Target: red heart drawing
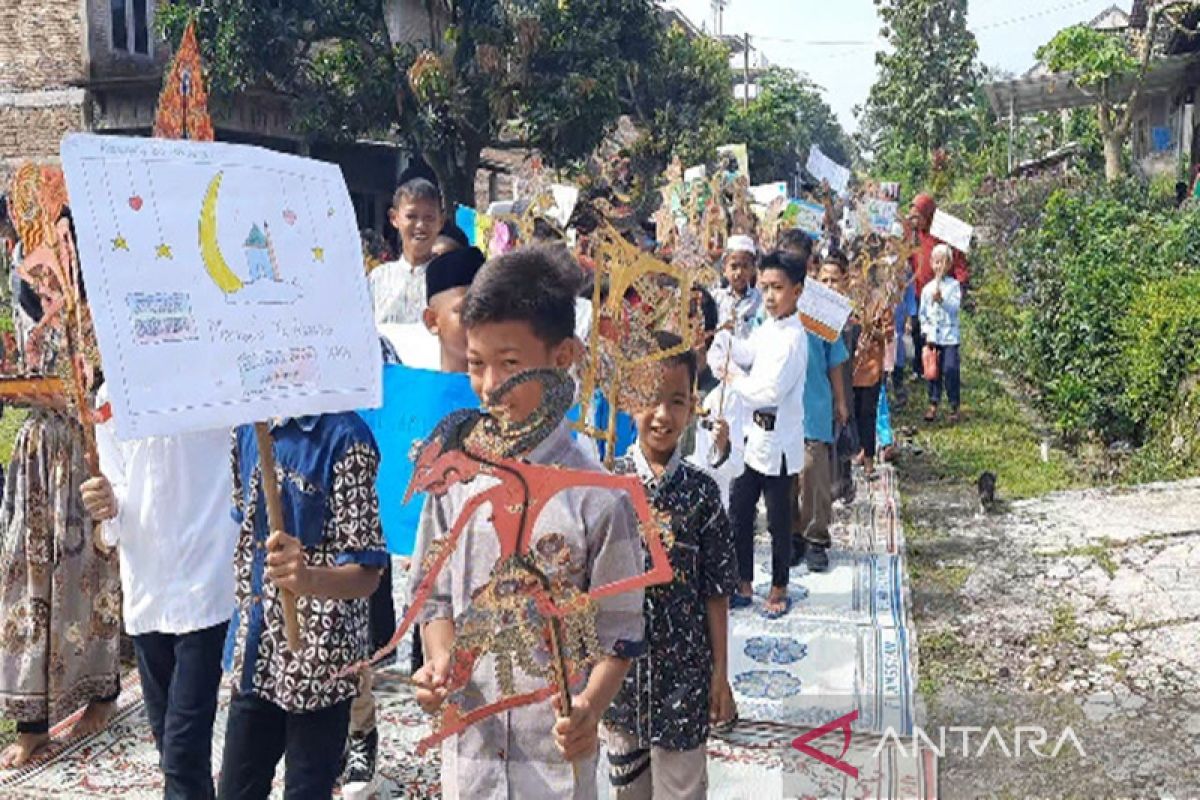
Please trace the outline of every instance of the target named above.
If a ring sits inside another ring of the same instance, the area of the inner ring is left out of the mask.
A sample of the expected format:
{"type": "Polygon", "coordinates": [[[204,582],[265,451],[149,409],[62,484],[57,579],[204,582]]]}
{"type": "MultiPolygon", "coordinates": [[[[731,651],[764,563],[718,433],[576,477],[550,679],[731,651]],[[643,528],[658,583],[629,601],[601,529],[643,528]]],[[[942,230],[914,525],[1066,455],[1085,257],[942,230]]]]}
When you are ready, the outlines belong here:
{"type": "Polygon", "coordinates": [[[287,224],[294,225],[297,219],[297,216],[295,212],[289,209],[284,211],[283,212],[283,218],[287,224]]]}
{"type": "Polygon", "coordinates": [[[135,194],[129,198],[129,205],[135,212],[140,211],[143,205],[143,200],[141,196],[135,194]]]}

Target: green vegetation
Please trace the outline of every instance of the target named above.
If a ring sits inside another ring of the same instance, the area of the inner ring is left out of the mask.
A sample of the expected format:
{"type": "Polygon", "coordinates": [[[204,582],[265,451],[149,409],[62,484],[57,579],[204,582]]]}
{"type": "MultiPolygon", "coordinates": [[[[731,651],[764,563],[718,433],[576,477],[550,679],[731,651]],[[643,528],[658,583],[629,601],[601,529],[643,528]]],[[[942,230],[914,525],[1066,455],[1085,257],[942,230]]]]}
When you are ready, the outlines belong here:
{"type": "MultiPolygon", "coordinates": [[[[1000,494],[1007,499],[1021,499],[1081,485],[1068,454],[1053,449],[1049,463],[1042,463],[1040,451],[1042,438],[1037,422],[1008,390],[1002,380],[988,365],[988,357],[980,348],[981,338],[968,319],[964,330],[963,361],[963,411],[966,419],[955,425],[948,424],[944,412],[932,426],[920,419],[926,407],[923,382],[919,385],[910,381],[908,406],[893,416],[893,427],[913,427],[917,431],[914,442],[922,451],[920,470],[935,480],[973,484],[984,471],[996,473],[1000,494]]],[[[909,471],[903,462],[900,467],[902,475],[909,471]]],[[[908,521],[905,529],[911,539],[908,521]]]]}
{"type": "Polygon", "coordinates": [[[1170,479],[1196,474],[1200,449],[1200,270],[1200,206],[1189,203],[1181,209],[1133,181],[1108,185],[1099,180],[1068,178],[1023,183],[1012,193],[1001,192],[975,200],[967,213],[992,234],[973,256],[977,332],[1002,368],[1026,387],[1035,405],[1066,445],[1127,443],[1140,450],[1122,466],[1127,480],[1170,479]]]}

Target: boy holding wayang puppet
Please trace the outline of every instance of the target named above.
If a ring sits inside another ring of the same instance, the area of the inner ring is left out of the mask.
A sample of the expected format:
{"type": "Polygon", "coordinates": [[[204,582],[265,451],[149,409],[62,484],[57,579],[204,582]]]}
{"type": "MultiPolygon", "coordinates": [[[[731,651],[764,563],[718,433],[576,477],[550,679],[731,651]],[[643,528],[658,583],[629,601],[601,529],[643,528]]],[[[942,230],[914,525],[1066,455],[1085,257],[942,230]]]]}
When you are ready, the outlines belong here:
{"type": "MultiPolygon", "coordinates": [[[[695,410],[694,388],[698,370],[696,352],[689,350],[662,361],[662,375],[655,404],[634,414],[639,439],[629,454],[616,462],[615,472],[639,476],[656,510],[668,517],[672,530],[669,554],[674,576],[670,583],[648,588],[645,594],[647,653],[635,661],[605,719],[611,782],[619,800],[662,798],[692,800],[707,796],[706,742],[711,724],[727,723],[736,714],[727,671],[729,597],[736,588],[737,572],[730,524],[715,479],[681,458],[680,438],[691,421],[695,410]]],[[[666,352],[682,343],[675,334],[658,333],[659,349],[666,352]]]]}
{"type": "MultiPolygon", "coordinates": [[[[642,591],[637,590],[596,600],[595,631],[602,655],[573,694],[569,711],[557,699],[512,708],[482,720],[442,743],[442,793],[445,798],[594,797],[599,721],[620,688],[631,660],[643,651],[642,591]]],[[[511,382],[531,370],[567,370],[577,358],[574,302],[580,279],[578,268],[562,248],[535,246],[515,251],[485,264],[468,291],[461,318],[467,334],[467,366],[473,389],[495,415],[518,428],[535,422],[544,398],[537,381],[511,382]]],[[[551,498],[537,516],[532,533],[531,552],[552,554],[549,579],[568,581],[581,591],[642,575],[644,558],[637,518],[627,497],[607,489],[572,487],[551,498]]],[[[413,677],[417,700],[428,713],[436,713],[449,697],[449,671],[456,635],[456,617],[469,606],[476,593],[489,585],[501,554],[499,536],[488,514],[475,514],[467,524],[457,546],[433,580],[433,591],[419,613],[426,663],[413,677]]],[[[445,545],[452,525],[472,498],[494,485],[495,478],[481,477],[428,498],[422,514],[410,587],[414,593],[424,580],[425,554],[445,545]]],[[[552,431],[539,431],[540,442],[518,457],[533,464],[596,472],[600,466],[573,441],[568,424],[560,420],[552,431]]],[[[472,672],[463,691],[473,697],[495,697],[503,693],[494,670],[484,663],[472,672]]],[[[539,679],[522,673],[513,676],[518,693],[537,691],[539,679]]]]}

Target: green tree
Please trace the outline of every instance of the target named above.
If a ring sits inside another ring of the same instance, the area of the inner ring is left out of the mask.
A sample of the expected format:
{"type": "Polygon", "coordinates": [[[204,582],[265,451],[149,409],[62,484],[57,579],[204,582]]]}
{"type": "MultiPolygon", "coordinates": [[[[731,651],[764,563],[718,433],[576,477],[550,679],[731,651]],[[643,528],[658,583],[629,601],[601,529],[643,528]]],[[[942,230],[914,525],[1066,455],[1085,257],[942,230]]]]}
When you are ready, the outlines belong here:
{"type": "Polygon", "coordinates": [[[1038,50],[1037,56],[1054,72],[1072,72],[1075,85],[1094,99],[1104,155],[1105,175],[1110,182],[1123,176],[1122,153],[1132,127],[1134,116],[1154,53],[1154,44],[1160,24],[1171,16],[1195,7],[1193,2],[1150,2],[1145,29],[1128,40],[1122,36],[1083,25],[1072,26],[1061,31],[1048,43],[1038,50]]]}
{"type": "Polygon", "coordinates": [[[976,39],[967,26],[967,0],[873,0],[883,24],[881,35],[891,44],[891,51],[877,53],[878,79],[872,87],[864,107],[859,110],[860,129],[857,144],[874,161],[880,173],[909,182],[921,182],[928,172],[933,152],[953,149],[974,126],[974,100],[979,83],[980,70],[976,60],[978,49],[976,39]]]}
{"type": "Polygon", "coordinates": [[[604,137],[631,103],[628,88],[635,65],[652,63],[666,34],[651,0],[426,0],[428,38],[418,42],[393,42],[379,0],[186,0],[168,0],[160,10],[161,25],[169,38],[176,41],[189,20],[195,18],[214,90],[226,96],[263,86],[293,96],[296,123],[314,139],[348,139],[364,134],[395,135],[424,157],[438,176],[449,204],[474,202],[474,178],[483,148],[490,146],[537,147],[552,166],[586,156],[604,137]]]}
{"type": "Polygon", "coordinates": [[[625,106],[633,119],[647,135],[641,144],[642,155],[651,158],[659,174],[674,155],[687,164],[704,163],[712,160],[725,135],[724,124],[732,104],[732,78],[727,47],[712,37],[692,37],[676,24],[664,29],[656,47],[646,63],[631,63],[626,84],[625,106]]]}
{"type": "Polygon", "coordinates": [[[751,173],[755,183],[790,181],[796,173],[797,167],[806,160],[811,145],[816,144],[831,158],[843,164],[850,163],[852,152],[851,142],[816,86],[791,69],[772,67],[759,79],[759,94],[747,106],[736,105],[730,113],[726,137],[732,142],[744,142],[748,145],[751,173]]]}

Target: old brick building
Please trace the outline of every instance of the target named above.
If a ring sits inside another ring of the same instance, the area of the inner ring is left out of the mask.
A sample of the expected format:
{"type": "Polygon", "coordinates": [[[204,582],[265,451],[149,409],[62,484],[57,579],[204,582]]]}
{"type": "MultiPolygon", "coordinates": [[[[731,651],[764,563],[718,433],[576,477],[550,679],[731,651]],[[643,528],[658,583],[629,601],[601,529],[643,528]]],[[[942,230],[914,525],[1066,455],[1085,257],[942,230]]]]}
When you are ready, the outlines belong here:
{"type": "MultiPolygon", "coordinates": [[[[75,130],[132,135],[150,135],[162,76],[171,54],[166,43],[155,36],[155,0],[5,0],[0,3],[0,181],[6,182],[13,169],[25,160],[56,160],[62,136],[75,130]]],[[[291,129],[289,103],[286,97],[264,92],[244,95],[232,103],[213,102],[211,111],[218,140],[256,144],[287,152],[301,153],[342,165],[362,227],[381,228],[386,220],[386,208],[396,181],[407,160],[403,151],[387,142],[366,142],[336,147],[311,145],[291,129]]]]}

